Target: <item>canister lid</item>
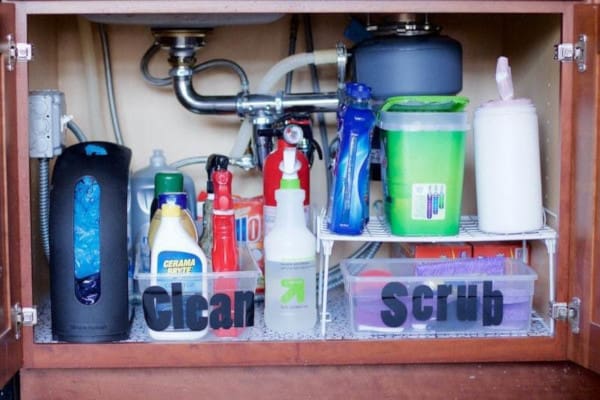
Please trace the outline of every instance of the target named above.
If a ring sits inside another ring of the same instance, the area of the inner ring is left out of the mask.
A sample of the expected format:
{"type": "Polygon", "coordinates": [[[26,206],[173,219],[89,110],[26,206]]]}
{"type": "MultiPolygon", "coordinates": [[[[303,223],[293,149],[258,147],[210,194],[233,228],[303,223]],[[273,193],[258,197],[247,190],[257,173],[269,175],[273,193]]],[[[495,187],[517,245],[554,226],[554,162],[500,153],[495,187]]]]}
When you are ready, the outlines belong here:
{"type": "Polygon", "coordinates": [[[390,131],[468,131],[467,113],[463,111],[469,101],[466,97],[458,96],[396,96],[388,99],[381,109],[378,115],[378,126],[382,129],[390,131]]]}
{"type": "Polygon", "coordinates": [[[451,113],[443,112],[383,112],[379,114],[378,127],[384,130],[389,131],[420,132],[442,131],[446,132],[467,131],[469,128],[466,112],[455,112],[451,113]]]}
{"type": "Polygon", "coordinates": [[[438,112],[454,112],[463,111],[469,102],[469,99],[463,96],[445,96],[440,95],[436,96],[397,96],[386,99],[385,104],[381,107],[381,111],[422,112],[429,112],[433,111],[438,112]]]}
{"type": "Polygon", "coordinates": [[[502,114],[529,113],[535,113],[536,109],[534,104],[529,98],[516,98],[518,99],[496,100],[489,101],[480,105],[475,111],[474,117],[489,114],[502,114]]]}

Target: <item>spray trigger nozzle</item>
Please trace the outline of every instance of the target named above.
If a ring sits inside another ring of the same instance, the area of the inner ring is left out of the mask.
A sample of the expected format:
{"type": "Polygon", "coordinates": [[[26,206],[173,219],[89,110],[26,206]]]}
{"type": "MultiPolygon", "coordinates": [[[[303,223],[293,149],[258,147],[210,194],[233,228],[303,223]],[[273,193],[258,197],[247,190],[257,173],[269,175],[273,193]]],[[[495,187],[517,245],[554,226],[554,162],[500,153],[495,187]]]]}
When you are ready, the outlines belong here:
{"type": "Polygon", "coordinates": [[[297,176],[296,172],[300,169],[300,163],[296,159],[296,148],[285,148],[283,156],[283,160],[280,166],[280,168],[285,175],[292,175],[297,176]]]}
{"type": "Polygon", "coordinates": [[[279,167],[282,172],[281,188],[299,188],[300,186],[299,180],[297,172],[301,167],[300,162],[296,158],[296,148],[291,148],[284,149],[283,157],[283,161],[281,162],[279,167]]]}
{"type": "Polygon", "coordinates": [[[226,170],[228,166],[229,161],[229,157],[219,154],[211,154],[208,158],[206,162],[205,168],[207,173],[207,193],[214,193],[214,185],[212,181],[212,173],[216,170],[226,170]]]}

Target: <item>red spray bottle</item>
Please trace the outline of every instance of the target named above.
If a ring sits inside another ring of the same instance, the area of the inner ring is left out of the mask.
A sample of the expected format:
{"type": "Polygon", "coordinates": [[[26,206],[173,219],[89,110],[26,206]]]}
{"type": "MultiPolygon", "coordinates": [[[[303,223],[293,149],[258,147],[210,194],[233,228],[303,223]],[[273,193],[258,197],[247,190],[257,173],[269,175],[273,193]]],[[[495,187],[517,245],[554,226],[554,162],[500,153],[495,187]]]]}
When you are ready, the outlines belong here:
{"type": "MultiPolygon", "coordinates": [[[[233,272],[238,270],[238,254],[235,229],[235,219],[231,187],[232,181],[232,173],[227,170],[226,164],[224,169],[217,169],[211,174],[214,187],[214,197],[212,221],[213,222],[212,267],[213,272],[233,272]]],[[[224,276],[216,278],[214,288],[216,293],[226,294],[230,300],[231,313],[220,315],[220,328],[215,330],[214,334],[221,337],[234,337],[242,333],[237,329],[233,328],[234,318],[233,308],[234,296],[237,286],[237,278],[224,276]]]]}
{"type": "MultiPolygon", "coordinates": [[[[265,237],[270,232],[274,225],[276,212],[276,206],[275,191],[279,188],[282,177],[282,172],[279,167],[283,160],[283,156],[285,148],[296,148],[296,144],[301,140],[303,135],[302,128],[296,125],[289,125],[284,128],[283,137],[278,138],[276,150],[269,154],[265,159],[263,166],[263,183],[264,205],[263,211],[264,219],[265,237]]],[[[305,191],[304,208],[306,221],[308,223],[310,202],[310,168],[308,159],[301,151],[296,150],[296,159],[300,164],[300,168],[297,173],[300,183],[300,187],[305,191]]]]}

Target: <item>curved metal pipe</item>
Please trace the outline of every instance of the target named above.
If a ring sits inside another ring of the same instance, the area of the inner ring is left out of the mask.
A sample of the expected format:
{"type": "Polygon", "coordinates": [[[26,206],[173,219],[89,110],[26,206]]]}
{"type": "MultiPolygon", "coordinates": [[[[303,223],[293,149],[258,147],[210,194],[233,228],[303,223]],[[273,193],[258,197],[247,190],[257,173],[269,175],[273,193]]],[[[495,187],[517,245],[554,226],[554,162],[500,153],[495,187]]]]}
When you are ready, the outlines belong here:
{"type": "Polygon", "coordinates": [[[203,96],[198,94],[194,89],[192,83],[192,75],[187,76],[173,76],[173,85],[176,96],[180,103],[191,112],[202,114],[216,114],[233,113],[237,112],[237,96],[203,96]]]}
{"type": "Polygon", "coordinates": [[[257,94],[241,94],[233,96],[204,96],[197,93],[192,84],[191,68],[179,66],[173,70],[173,85],[176,96],[180,103],[190,111],[199,114],[215,114],[236,113],[241,116],[248,114],[256,114],[257,111],[261,110],[275,114],[291,111],[306,112],[313,112],[336,111],[339,102],[337,93],[280,94],[276,96],[257,94]]]}

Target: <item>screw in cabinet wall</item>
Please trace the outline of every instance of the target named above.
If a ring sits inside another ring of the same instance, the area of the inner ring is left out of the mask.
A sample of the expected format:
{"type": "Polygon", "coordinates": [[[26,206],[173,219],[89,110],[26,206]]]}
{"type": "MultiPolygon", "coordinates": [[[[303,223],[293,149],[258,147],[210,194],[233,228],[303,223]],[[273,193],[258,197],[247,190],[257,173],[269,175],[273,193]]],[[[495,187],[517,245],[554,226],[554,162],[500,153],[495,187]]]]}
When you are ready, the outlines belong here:
{"type": "Polygon", "coordinates": [[[2,388],[0,388],[0,400],[19,400],[19,375],[17,374],[2,388]]]}

